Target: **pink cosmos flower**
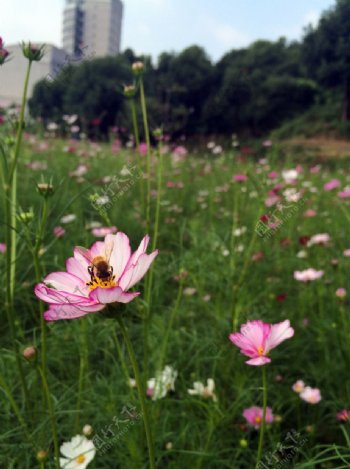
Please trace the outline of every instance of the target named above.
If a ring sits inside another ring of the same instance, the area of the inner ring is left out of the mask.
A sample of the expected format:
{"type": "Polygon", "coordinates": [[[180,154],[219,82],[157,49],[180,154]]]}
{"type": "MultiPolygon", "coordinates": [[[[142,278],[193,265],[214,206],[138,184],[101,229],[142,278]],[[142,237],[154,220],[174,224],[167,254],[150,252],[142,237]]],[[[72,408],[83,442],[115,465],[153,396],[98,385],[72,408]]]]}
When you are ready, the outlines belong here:
{"type": "Polygon", "coordinates": [[[278,176],[278,172],[274,171],[273,171],[269,173],[268,173],[267,177],[270,179],[276,179],[278,176]]]}
{"type": "Polygon", "coordinates": [[[6,251],[7,246],[6,245],[5,243],[0,243],[0,253],[5,253],[6,251]]]}
{"type": "Polygon", "coordinates": [[[342,422],[346,422],[350,421],[350,410],[344,409],[335,415],[338,421],[342,422]]]}
{"type": "Polygon", "coordinates": [[[104,309],[107,304],[116,302],[123,303],[128,303],[141,293],[139,292],[128,292],[146,273],[158,253],[158,249],[148,255],[146,251],[149,241],[149,236],[144,237],[137,250],[132,254],[129,239],[126,234],[119,232],[115,235],[110,234],[106,236],[105,241],[96,241],[88,251],[78,247],[74,249],[74,256],[68,259],[66,265],[66,272],[55,272],[50,274],[45,278],[43,283],[36,285],[35,290],[36,297],[49,304],[49,309],[44,314],[45,320],[52,321],[66,319],[74,319],[104,309]],[[96,265],[92,265],[92,260],[100,255],[109,262],[108,276],[102,276],[101,271],[97,272],[96,265]]]}
{"type": "Polygon", "coordinates": [[[147,143],[141,142],[143,143],[140,143],[138,150],[140,155],[142,156],[146,156],[148,151],[148,148],[147,143]]]}
{"type": "Polygon", "coordinates": [[[230,334],[229,338],[235,345],[241,349],[241,353],[251,358],[245,362],[249,365],[257,366],[264,365],[271,362],[271,359],[267,356],[271,350],[287,339],[291,338],[294,334],[294,330],[290,326],[290,321],[288,320],[275,324],[269,324],[259,320],[254,320],[242,325],[240,333],[234,333],[230,334]]]}
{"type": "Polygon", "coordinates": [[[317,388],[311,388],[310,386],[306,386],[302,392],[300,394],[300,398],[305,401],[311,404],[316,404],[320,402],[322,398],[321,395],[320,390],[317,388]]]}
{"type": "Polygon", "coordinates": [[[301,393],[305,389],[305,385],[304,381],[300,380],[297,380],[293,385],[292,387],[293,391],[297,393],[301,393]]]}
{"type": "Polygon", "coordinates": [[[314,209],[308,209],[304,212],[304,216],[307,217],[314,217],[318,214],[317,213],[314,209]]]}
{"type": "MultiPolygon", "coordinates": [[[[253,406],[252,407],[245,409],[243,413],[243,417],[246,419],[247,423],[257,429],[260,427],[263,419],[263,410],[261,407],[253,406]]],[[[274,417],[272,413],[272,409],[270,407],[266,407],[266,411],[265,420],[266,423],[273,423],[274,419],[274,417]]]]}
{"type": "Polygon", "coordinates": [[[177,156],[186,156],[188,153],[187,149],[183,146],[179,145],[180,146],[176,146],[173,151],[173,154],[177,156]]]}
{"type": "Polygon", "coordinates": [[[310,268],[303,271],[295,271],[294,274],[294,279],[298,281],[305,282],[309,282],[318,279],[322,277],[324,273],[323,271],[318,271],[312,268],[310,268]]]}
{"type": "Polygon", "coordinates": [[[268,139],[269,140],[265,140],[262,145],[265,147],[271,147],[272,145],[272,141],[268,139]]]}
{"type": "Polygon", "coordinates": [[[343,299],[346,297],[347,293],[345,289],[346,288],[338,288],[335,293],[338,298],[343,299]]]}
{"type": "Polygon", "coordinates": [[[338,192],[338,196],[341,198],[349,198],[350,196],[350,189],[345,189],[345,190],[338,192]]]}
{"type": "Polygon", "coordinates": [[[92,229],[92,234],[96,237],[104,237],[109,234],[113,234],[117,232],[117,227],[115,226],[111,226],[113,227],[96,227],[92,229]]]}
{"type": "Polygon", "coordinates": [[[242,174],[235,174],[237,175],[233,175],[232,179],[234,180],[232,181],[239,182],[244,182],[249,178],[246,175],[242,174]]]}
{"type": "Polygon", "coordinates": [[[331,239],[329,234],[325,233],[322,233],[312,236],[308,242],[307,246],[309,247],[313,245],[328,245],[331,239]]]}
{"type": "Polygon", "coordinates": [[[321,169],[321,166],[320,165],[316,165],[310,168],[310,173],[314,174],[318,173],[321,169]]]}
{"type": "Polygon", "coordinates": [[[66,231],[65,230],[64,228],[60,226],[56,226],[55,228],[54,226],[53,232],[54,236],[58,237],[56,238],[62,237],[64,236],[66,231]]]}
{"type": "Polygon", "coordinates": [[[325,191],[330,191],[334,189],[339,187],[341,183],[340,182],[338,179],[332,179],[332,180],[325,184],[324,183],[324,187],[323,187],[325,191]]]}
{"type": "Polygon", "coordinates": [[[350,257],[350,249],[347,249],[343,251],[343,255],[346,257],[350,257]]]}

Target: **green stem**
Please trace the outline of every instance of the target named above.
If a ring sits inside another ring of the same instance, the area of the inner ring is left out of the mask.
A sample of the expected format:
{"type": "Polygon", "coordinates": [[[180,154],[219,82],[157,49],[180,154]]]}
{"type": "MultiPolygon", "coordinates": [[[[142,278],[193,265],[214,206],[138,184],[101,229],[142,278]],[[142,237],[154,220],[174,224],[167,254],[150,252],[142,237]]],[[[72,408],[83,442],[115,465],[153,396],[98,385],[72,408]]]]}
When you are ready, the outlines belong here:
{"type": "MultiPolygon", "coordinates": [[[[143,174],[142,167],[142,161],[139,149],[140,144],[139,133],[137,117],[136,106],[134,98],[130,99],[130,104],[132,116],[133,125],[135,141],[135,145],[137,154],[137,159],[139,174],[141,175],[143,174]]],[[[140,177],[140,189],[141,205],[144,211],[144,188],[143,177],[140,177]]]]}
{"type": "Polygon", "coordinates": [[[6,187],[6,235],[7,250],[6,257],[6,309],[9,325],[11,338],[16,356],[16,361],[19,373],[21,384],[27,404],[29,400],[29,394],[24,374],[21,357],[19,355],[19,349],[17,341],[17,336],[15,324],[14,292],[15,286],[16,262],[17,238],[16,223],[17,187],[17,174],[16,170],[19,156],[22,138],[24,117],[29,78],[31,67],[31,61],[29,61],[26,74],[23,91],[14,152],[12,162],[6,187]]]}
{"type": "Polygon", "coordinates": [[[15,147],[14,152],[14,156],[10,171],[9,181],[9,185],[11,185],[14,176],[18,161],[20,150],[22,140],[23,130],[23,126],[25,110],[27,95],[29,79],[31,69],[32,61],[29,60],[26,74],[23,91],[21,104],[21,108],[19,117],[17,133],[15,147]]]}
{"type": "Polygon", "coordinates": [[[149,231],[150,225],[150,215],[151,193],[151,149],[149,128],[146,101],[143,80],[142,75],[140,78],[140,93],[141,107],[143,119],[144,129],[145,138],[147,146],[147,162],[146,160],[147,168],[147,190],[146,213],[146,227],[147,227],[146,231],[149,231]]]}
{"type": "Polygon", "coordinates": [[[180,280],[178,292],[174,307],[171,314],[166,332],[164,336],[164,339],[162,345],[159,362],[158,366],[158,370],[162,370],[164,363],[164,359],[166,355],[168,344],[170,333],[172,329],[177,312],[179,308],[180,302],[182,297],[183,287],[183,281],[185,281],[181,278],[180,280]]]}
{"type": "Polygon", "coordinates": [[[262,420],[260,428],[259,441],[257,457],[256,469],[259,469],[262,453],[263,444],[265,428],[266,413],[267,401],[267,388],[266,371],[266,367],[264,364],[262,367],[262,377],[263,399],[263,413],[262,420]]]}
{"type": "Polygon", "coordinates": [[[34,446],[34,444],[31,436],[29,432],[28,428],[14,399],[10,390],[2,376],[0,376],[0,386],[4,391],[6,395],[20,424],[22,427],[24,433],[29,442],[34,446]]]}
{"type": "MultiPolygon", "coordinates": [[[[45,196],[44,201],[42,215],[38,233],[33,251],[33,258],[35,270],[36,282],[39,283],[42,279],[42,270],[39,255],[43,240],[48,214],[48,200],[45,196]]],[[[46,373],[47,358],[46,347],[46,323],[44,318],[44,314],[45,306],[41,300],[39,303],[40,320],[41,334],[41,355],[43,371],[46,373]]]]}
{"type": "Polygon", "coordinates": [[[51,428],[53,440],[54,448],[55,459],[56,469],[60,469],[59,458],[59,450],[58,439],[57,424],[54,411],[52,400],[49,389],[48,383],[46,378],[46,374],[44,373],[42,368],[39,365],[38,368],[41,378],[45,395],[46,397],[47,403],[51,424],[51,428]]]}
{"type": "Polygon", "coordinates": [[[79,372],[78,393],[76,410],[77,412],[75,422],[75,431],[79,433],[80,421],[80,415],[82,395],[83,390],[85,381],[85,377],[88,361],[88,349],[86,340],[87,326],[87,322],[83,319],[80,323],[80,361],[79,372]]]}
{"type": "Polygon", "coordinates": [[[133,369],[137,386],[140,402],[142,411],[145,430],[148,447],[149,457],[149,461],[150,469],[155,469],[155,460],[153,440],[150,424],[147,406],[145,397],[146,395],[140,373],[136,359],[133,347],[127,329],[125,328],[123,320],[120,313],[116,315],[116,317],[121,329],[129,356],[133,369]]]}

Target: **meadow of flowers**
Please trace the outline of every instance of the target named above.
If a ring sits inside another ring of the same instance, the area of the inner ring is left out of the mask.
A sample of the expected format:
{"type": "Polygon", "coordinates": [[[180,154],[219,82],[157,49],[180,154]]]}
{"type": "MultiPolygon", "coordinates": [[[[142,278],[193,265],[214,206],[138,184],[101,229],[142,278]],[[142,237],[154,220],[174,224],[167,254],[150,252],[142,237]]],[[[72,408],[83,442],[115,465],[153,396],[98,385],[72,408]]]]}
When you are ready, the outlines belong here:
{"type": "MultiPolygon", "coordinates": [[[[141,63],[134,65],[135,83],[124,91],[133,111],[143,116],[142,128],[113,129],[110,143],[95,143],[86,138],[62,140],[55,135],[59,124],[51,123],[43,132],[31,133],[23,129],[24,112],[4,113],[0,127],[2,198],[0,238],[0,261],[3,274],[0,379],[2,413],[0,467],[9,468],[202,468],[350,468],[350,378],[350,322],[348,306],[350,259],[349,216],[350,176],[346,161],[316,161],[269,140],[243,144],[236,135],[226,146],[209,140],[204,148],[189,150],[184,142],[173,142],[159,129],[150,132],[142,80],[143,68],[141,63]]],[[[29,44],[23,47],[30,66],[42,55],[29,44]]],[[[76,116],[64,116],[63,125],[75,126],[71,133],[80,134],[76,116]]]]}

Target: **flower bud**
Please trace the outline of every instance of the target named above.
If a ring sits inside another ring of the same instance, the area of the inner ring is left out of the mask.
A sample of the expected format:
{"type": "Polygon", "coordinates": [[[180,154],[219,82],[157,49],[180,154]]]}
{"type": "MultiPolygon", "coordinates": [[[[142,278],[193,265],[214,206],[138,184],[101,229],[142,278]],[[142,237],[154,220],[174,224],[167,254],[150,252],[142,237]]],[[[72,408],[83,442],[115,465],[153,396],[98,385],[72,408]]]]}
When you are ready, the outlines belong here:
{"type": "Polygon", "coordinates": [[[34,346],[31,346],[27,347],[23,350],[22,355],[26,360],[31,361],[35,359],[37,354],[37,350],[34,346]]]}
{"type": "Polygon", "coordinates": [[[82,431],[85,436],[90,436],[92,434],[93,430],[92,426],[88,424],[87,424],[83,427],[82,431]]]}
{"type": "Polygon", "coordinates": [[[47,197],[53,194],[54,190],[53,185],[49,183],[38,183],[37,185],[37,189],[39,193],[45,197],[47,197]]]}
{"type": "Polygon", "coordinates": [[[132,70],[135,75],[138,76],[142,75],[144,71],[144,63],[140,61],[138,61],[132,64],[132,70]]]}
{"type": "Polygon", "coordinates": [[[171,442],[167,442],[165,446],[165,447],[167,450],[171,450],[173,447],[173,443],[171,442]]]}
{"type": "Polygon", "coordinates": [[[42,58],[44,54],[44,49],[45,45],[43,45],[39,47],[32,45],[29,41],[26,45],[23,41],[22,46],[22,50],[24,57],[26,57],[29,61],[33,62],[34,61],[40,61],[42,58]]]}
{"type": "Polygon", "coordinates": [[[9,54],[8,50],[4,48],[4,44],[2,39],[0,36],[0,66],[4,64],[6,60],[9,55],[9,54]]]}
{"type": "Polygon", "coordinates": [[[248,447],[248,443],[246,439],[240,439],[239,444],[241,448],[246,448],[248,447]]]}
{"type": "Polygon", "coordinates": [[[124,88],[124,96],[127,98],[134,98],[136,94],[136,87],[133,85],[125,85],[124,88]]]}
{"type": "Polygon", "coordinates": [[[48,455],[48,452],[42,449],[38,451],[36,457],[39,462],[43,462],[47,459],[48,455]]]}
{"type": "Polygon", "coordinates": [[[31,210],[27,212],[20,212],[17,216],[18,220],[23,223],[29,223],[34,217],[34,212],[31,210]]]}

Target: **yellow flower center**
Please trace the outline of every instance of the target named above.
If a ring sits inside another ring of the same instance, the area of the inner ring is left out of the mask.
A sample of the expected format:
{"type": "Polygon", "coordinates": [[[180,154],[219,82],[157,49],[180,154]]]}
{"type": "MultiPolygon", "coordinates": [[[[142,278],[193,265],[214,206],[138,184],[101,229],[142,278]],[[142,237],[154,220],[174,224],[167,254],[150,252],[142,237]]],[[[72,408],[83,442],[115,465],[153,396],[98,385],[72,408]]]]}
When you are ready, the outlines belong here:
{"type": "Polygon", "coordinates": [[[75,460],[77,464],[83,464],[85,462],[86,458],[83,454],[82,454],[78,456],[75,460]]]}
{"type": "Polygon", "coordinates": [[[256,416],[255,418],[255,422],[256,424],[260,424],[262,420],[260,416],[256,416]]]}
{"type": "Polygon", "coordinates": [[[260,345],[257,349],[258,355],[260,356],[264,355],[264,348],[261,346],[260,345]]]}
{"type": "Polygon", "coordinates": [[[92,281],[91,282],[87,282],[87,287],[88,285],[90,292],[98,287],[103,288],[111,288],[117,286],[118,286],[118,284],[114,276],[109,277],[111,278],[102,279],[98,277],[94,276],[92,281]]]}

